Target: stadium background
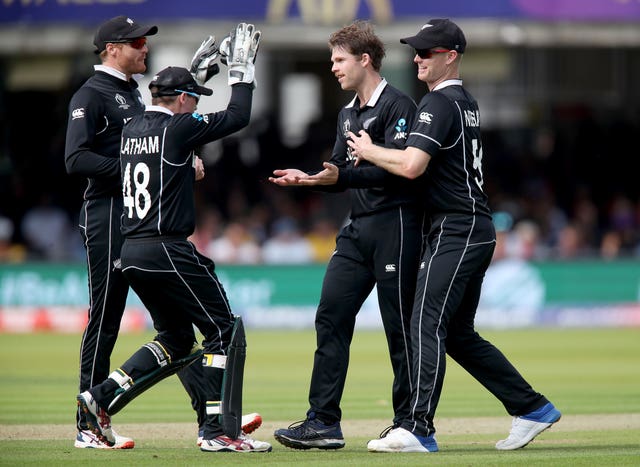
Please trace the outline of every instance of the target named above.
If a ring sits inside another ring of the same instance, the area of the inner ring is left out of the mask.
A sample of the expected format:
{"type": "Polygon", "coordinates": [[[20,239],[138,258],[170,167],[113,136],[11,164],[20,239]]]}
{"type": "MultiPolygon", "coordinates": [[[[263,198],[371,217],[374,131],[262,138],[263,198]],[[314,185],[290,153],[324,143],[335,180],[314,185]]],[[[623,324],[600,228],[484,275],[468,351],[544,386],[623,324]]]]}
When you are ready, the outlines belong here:
{"type": "MultiPolygon", "coordinates": [[[[418,100],[424,92],[411,61],[411,50],[399,44],[398,38],[415,33],[428,17],[451,17],[463,27],[470,45],[462,66],[462,79],[481,104],[484,132],[486,186],[500,233],[501,248],[488,274],[478,321],[486,326],[640,326],[640,245],[639,160],[636,142],[640,120],[640,0],[514,0],[405,2],[398,0],[367,1],[287,0],[220,2],[153,0],[4,0],[0,8],[0,331],[58,330],[76,332],[82,328],[87,302],[82,248],[75,227],[85,181],[65,175],[63,161],[67,106],[70,96],[89,75],[96,60],[91,45],[96,25],[120,13],[160,27],[160,33],[150,39],[149,71],[141,83],[143,92],[153,72],[168,65],[187,64],[201,39],[212,33],[221,39],[237,21],[253,22],[265,33],[258,61],[258,85],[250,128],[204,149],[207,177],[196,187],[205,246],[232,224],[239,224],[262,246],[282,231],[297,228],[302,236],[313,234],[317,225],[329,225],[330,237],[347,216],[345,194],[329,195],[273,187],[263,180],[276,167],[316,168],[332,148],[337,111],[351,97],[340,90],[331,74],[326,40],[331,32],[355,18],[371,19],[388,47],[382,75],[418,100]]],[[[310,327],[324,269],[322,257],[296,265],[276,264],[241,265],[220,263],[220,273],[236,309],[253,327],[310,327]]],[[[200,102],[200,112],[224,109],[229,95],[224,73],[213,79],[214,96],[200,102]]],[[[148,318],[132,293],[124,325],[127,330],[149,327],[148,318]]],[[[358,321],[361,326],[379,327],[375,299],[369,300],[358,321]]]]}

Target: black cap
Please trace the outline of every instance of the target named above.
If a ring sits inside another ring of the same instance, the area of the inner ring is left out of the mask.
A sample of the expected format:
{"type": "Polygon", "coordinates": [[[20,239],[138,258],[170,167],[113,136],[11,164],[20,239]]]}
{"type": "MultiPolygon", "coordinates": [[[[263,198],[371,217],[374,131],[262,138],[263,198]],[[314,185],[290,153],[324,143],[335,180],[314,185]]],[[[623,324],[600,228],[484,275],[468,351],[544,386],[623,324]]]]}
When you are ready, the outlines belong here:
{"type": "Polygon", "coordinates": [[[461,29],[454,23],[448,19],[432,19],[427,24],[423,25],[420,31],[414,36],[400,39],[401,43],[407,44],[418,50],[430,49],[436,47],[444,47],[450,50],[454,50],[460,53],[464,53],[466,46],[466,39],[461,29]]]}
{"type": "Polygon", "coordinates": [[[132,19],[123,15],[112,18],[100,25],[94,37],[94,44],[97,48],[96,53],[104,51],[107,43],[120,43],[129,41],[146,36],[155,35],[158,31],[157,26],[144,26],[137,23],[132,19]]]}
{"type": "Polygon", "coordinates": [[[180,95],[183,92],[194,93],[200,95],[204,95],[209,96],[213,94],[212,90],[203,86],[199,86],[191,74],[186,68],[178,67],[167,67],[154,76],[149,85],[149,89],[157,88],[156,92],[152,92],[152,97],[180,95]]]}

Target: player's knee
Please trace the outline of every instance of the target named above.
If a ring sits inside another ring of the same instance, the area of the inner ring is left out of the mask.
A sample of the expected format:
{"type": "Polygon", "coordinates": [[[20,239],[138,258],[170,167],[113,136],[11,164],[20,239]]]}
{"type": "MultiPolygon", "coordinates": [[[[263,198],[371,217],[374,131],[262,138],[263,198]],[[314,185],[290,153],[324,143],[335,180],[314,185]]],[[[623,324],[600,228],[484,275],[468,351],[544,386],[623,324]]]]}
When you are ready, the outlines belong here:
{"type": "Polygon", "coordinates": [[[181,337],[167,339],[163,336],[162,338],[158,338],[156,342],[160,344],[169,356],[169,361],[174,361],[185,357],[192,353],[194,347],[198,344],[194,342],[192,338],[179,338],[181,337]]]}

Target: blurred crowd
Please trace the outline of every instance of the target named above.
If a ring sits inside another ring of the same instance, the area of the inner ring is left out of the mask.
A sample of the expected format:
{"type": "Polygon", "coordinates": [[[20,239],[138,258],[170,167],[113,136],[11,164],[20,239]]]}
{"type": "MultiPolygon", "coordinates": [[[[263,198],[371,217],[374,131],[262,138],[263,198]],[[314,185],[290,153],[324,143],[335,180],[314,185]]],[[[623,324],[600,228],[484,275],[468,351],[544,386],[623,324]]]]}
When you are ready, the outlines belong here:
{"type": "MultiPolygon", "coordinates": [[[[588,113],[566,119],[561,111],[555,122],[532,129],[485,131],[483,166],[485,183],[499,236],[498,255],[531,260],[546,260],[640,258],[640,185],[636,181],[640,160],[627,154],[639,124],[612,120],[600,124],[588,113]]],[[[291,167],[316,171],[329,158],[335,136],[334,120],[316,122],[309,128],[307,140],[298,146],[288,147],[281,141],[275,116],[264,116],[237,135],[203,148],[201,156],[206,166],[206,178],[196,184],[195,195],[198,208],[197,227],[191,238],[200,251],[221,264],[270,264],[326,262],[333,251],[336,234],[348,218],[348,193],[325,193],[299,188],[283,188],[266,181],[273,169],[291,167]]],[[[85,261],[77,222],[85,181],[65,175],[62,157],[63,139],[58,139],[58,145],[51,145],[47,159],[26,179],[22,170],[11,170],[3,181],[5,195],[0,206],[0,262],[48,261],[57,262],[85,261]]]]}

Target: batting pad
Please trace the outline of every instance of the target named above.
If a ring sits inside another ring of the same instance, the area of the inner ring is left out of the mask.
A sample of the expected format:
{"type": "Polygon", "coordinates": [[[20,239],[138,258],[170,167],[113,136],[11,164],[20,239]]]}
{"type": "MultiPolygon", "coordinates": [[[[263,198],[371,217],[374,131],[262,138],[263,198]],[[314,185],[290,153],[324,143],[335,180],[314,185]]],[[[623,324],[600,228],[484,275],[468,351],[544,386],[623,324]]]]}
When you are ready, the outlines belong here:
{"type": "Polygon", "coordinates": [[[119,389],[116,393],[116,398],[112,401],[107,410],[110,415],[114,415],[127,405],[133,399],[144,392],[148,389],[162,380],[176,373],[187,366],[202,358],[203,354],[203,349],[197,349],[187,356],[172,362],[140,378],[131,384],[128,389],[119,389]]]}
{"type": "Polygon", "coordinates": [[[243,378],[246,355],[246,337],[243,323],[240,316],[236,316],[231,339],[227,356],[226,368],[224,372],[222,387],[222,427],[226,435],[233,439],[237,439],[241,432],[242,403],[243,378]]]}

